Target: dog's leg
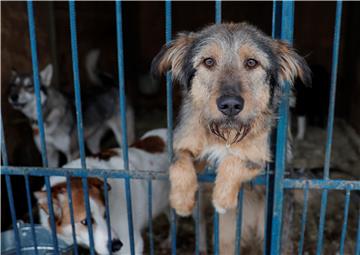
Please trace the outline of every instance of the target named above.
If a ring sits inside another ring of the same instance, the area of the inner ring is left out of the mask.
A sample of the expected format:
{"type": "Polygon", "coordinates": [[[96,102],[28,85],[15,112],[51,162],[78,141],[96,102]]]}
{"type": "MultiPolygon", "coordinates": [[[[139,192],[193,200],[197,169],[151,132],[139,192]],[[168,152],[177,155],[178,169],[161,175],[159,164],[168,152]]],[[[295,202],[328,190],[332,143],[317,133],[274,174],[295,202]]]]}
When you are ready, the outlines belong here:
{"type": "Polygon", "coordinates": [[[100,149],[101,139],[105,133],[106,129],[107,128],[101,127],[99,129],[94,132],[91,136],[87,137],[86,142],[86,146],[87,144],[88,148],[92,154],[95,154],[100,152],[100,149]]]}
{"type": "Polygon", "coordinates": [[[175,209],[177,214],[181,216],[187,216],[191,214],[195,203],[195,194],[198,187],[196,172],[193,161],[193,157],[189,151],[181,151],[176,154],[177,158],[174,163],[170,167],[170,180],[171,184],[170,197],[170,203],[171,207],[175,209]]]}
{"type": "MultiPolygon", "coordinates": [[[[121,123],[120,114],[115,114],[117,115],[108,120],[106,124],[113,132],[116,140],[119,146],[123,145],[122,144],[122,134],[121,123]]],[[[127,134],[127,139],[128,145],[130,145],[134,142],[135,138],[134,118],[132,110],[128,109],[126,114],[127,134]]]]}
{"type": "Polygon", "coordinates": [[[59,167],[60,161],[59,163],[60,156],[59,152],[55,147],[47,145],[47,150],[48,166],[51,167],[59,167]]]}
{"type": "Polygon", "coordinates": [[[218,213],[225,213],[227,209],[232,209],[236,207],[237,203],[237,197],[241,184],[252,179],[258,175],[262,169],[262,165],[251,162],[245,162],[241,160],[234,156],[229,156],[222,161],[219,165],[213,193],[213,204],[216,209],[218,213]]]}

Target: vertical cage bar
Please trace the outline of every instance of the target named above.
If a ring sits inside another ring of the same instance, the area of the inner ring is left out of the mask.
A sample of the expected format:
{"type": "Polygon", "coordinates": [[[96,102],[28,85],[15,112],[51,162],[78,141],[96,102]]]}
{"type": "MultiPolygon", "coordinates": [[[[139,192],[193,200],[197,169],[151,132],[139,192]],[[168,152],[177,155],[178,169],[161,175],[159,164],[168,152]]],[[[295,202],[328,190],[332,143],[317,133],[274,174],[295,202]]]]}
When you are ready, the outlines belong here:
{"type": "Polygon", "coordinates": [[[215,22],[216,24],[220,24],[222,20],[222,8],[221,10],[222,5],[221,0],[215,0],[215,22]]]}
{"type": "Polygon", "coordinates": [[[81,161],[81,167],[86,169],[85,150],[84,142],[83,127],[83,122],[81,104],[81,100],[80,81],[79,72],[78,57],[77,40],[76,19],[75,2],[74,0],[70,0],[69,3],[70,30],[71,36],[71,41],[72,61],[74,81],[75,101],[76,110],[77,126],[77,130],[79,149],[81,161]]]}
{"type": "Polygon", "coordinates": [[[71,181],[71,177],[67,175],[66,180],[66,186],[68,197],[69,210],[70,214],[70,219],[72,231],[72,236],[74,244],[74,254],[77,255],[78,255],[78,248],[76,236],[76,231],[74,217],[74,213],[72,197],[71,181]]]}
{"type": "Polygon", "coordinates": [[[58,243],[57,234],[56,230],[55,217],[53,205],[52,201],[51,188],[50,180],[49,176],[45,176],[45,185],[47,196],[48,208],[49,210],[50,224],[52,236],[54,250],[54,254],[57,255],[59,254],[58,243]]]}
{"type": "Polygon", "coordinates": [[[195,255],[199,255],[199,251],[200,233],[200,207],[201,209],[200,200],[200,196],[201,188],[200,190],[201,183],[199,186],[198,192],[197,190],[196,196],[195,221],[195,255]]]}
{"type": "MultiPolygon", "coordinates": [[[[122,147],[124,163],[124,169],[129,170],[128,152],[126,122],[126,106],[125,89],[124,66],[123,43],[122,18],[122,1],[116,1],[116,21],[117,43],[118,70],[119,78],[120,106],[122,133],[122,147]]],[[[125,191],[127,207],[128,215],[128,225],[130,244],[130,248],[131,254],[135,254],[134,247],[133,220],[132,213],[131,191],[130,178],[126,176],[125,180],[125,191]]]]}
{"type": "Polygon", "coordinates": [[[116,1],[116,18],[117,40],[117,49],[118,71],[119,89],[120,103],[120,107],[122,139],[122,150],[123,152],[124,166],[127,171],[129,169],[128,156],[128,145],[127,136],[126,107],[125,84],[124,58],[123,43],[123,30],[122,25],[123,27],[122,14],[122,1],[116,1]]]}
{"type": "Polygon", "coordinates": [[[219,255],[220,254],[219,249],[219,213],[214,209],[214,217],[213,221],[214,231],[214,243],[213,252],[215,255],[219,255]]]}
{"type": "Polygon", "coordinates": [[[94,246],[93,230],[92,225],[92,219],[90,205],[89,198],[88,185],[88,181],[87,177],[83,177],[82,180],[82,186],[84,194],[85,207],[86,213],[86,218],[88,231],[89,237],[89,245],[90,253],[91,255],[95,255],[94,246]]]}
{"type": "Polygon", "coordinates": [[[2,163],[4,166],[8,166],[8,159],[6,145],[4,133],[4,129],[2,119],[2,115],[0,112],[0,119],[1,131],[0,129],[1,135],[1,149],[2,163]]]}
{"type": "Polygon", "coordinates": [[[343,255],[344,253],[344,245],[346,237],[347,231],[348,214],[349,210],[350,198],[350,190],[346,190],[346,195],[344,211],[344,217],[342,229],[340,243],[340,255],[343,255]]]}
{"type": "Polygon", "coordinates": [[[319,228],[317,238],[317,243],[316,254],[318,255],[322,254],[323,240],[324,224],[325,226],[326,215],[327,199],[328,191],[329,190],[325,189],[322,191],[321,206],[320,211],[319,228]]]}
{"type": "Polygon", "coordinates": [[[47,167],[48,165],[46,146],[44,126],[42,112],[41,96],[40,89],[39,72],[38,68],[37,49],[36,37],[35,24],[33,9],[33,5],[32,0],[28,0],[27,5],[28,18],[29,28],[30,41],[31,53],[33,73],[34,84],[34,88],[36,97],[36,106],[38,122],[40,141],[42,161],[44,167],[47,167]]]}
{"type": "MultiPolygon", "coordinates": [[[[74,81],[75,100],[77,123],[77,127],[78,139],[80,155],[81,163],[81,167],[85,169],[86,167],[85,150],[83,130],[83,122],[81,104],[81,95],[80,84],[79,69],[78,58],[77,39],[76,20],[75,1],[71,0],[69,3],[69,10],[70,26],[71,40],[72,58],[74,81]]],[[[92,230],[91,214],[88,191],[87,178],[83,177],[82,180],[86,213],[88,233],[89,235],[89,244],[90,254],[95,254],[94,249],[93,228],[92,230]]]]}
{"type": "MultiPolygon", "coordinates": [[[[172,161],[173,155],[173,99],[172,101],[173,92],[171,76],[170,72],[167,72],[166,76],[167,108],[167,128],[168,132],[167,137],[168,149],[170,163],[172,161]]],[[[165,3],[165,38],[166,44],[170,43],[170,42],[172,38],[172,3],[170,0],[166,0],[165,3]]]]}
{"type": "Polygon", "coordinates": [[[360,209],[359,207],[358,218],[357,234],[356,244],[355,251],[355,255],[360,255],[360,209]]]}
{"type": "Polygon", "coordinates": [[[242,187],[238,195],[237,217],[236,228],[236,230],[235,255],[240,255],[241,251],[241,242],[242,224],[243,206],[243,200],[244,192],[244,188],[242,187]]]}
{"type": "Polygon", "coordinates": [[[128,223],[128,228],[130,243],[130,251],[132,255],[135,254],[134,240],[133,225],[132,208],[131,193],[130,178],[131,177],[127,176],[124,181],[125,181],[125,191],[127,207],[128,223]]]}
{"type": "Polygon", "coordinates": [[[9,175],[5,175],[5,179],[6,183],[8,198],[10,208],[11,218],[12,221],[14,234],[16,246],[16,253],[17,255],[21,255],[21,245],[19,233],[17,223],[16,211],[14,201],[13,195],[12,188],[11,180],[9,175]]]}
{"type": "Polygon", "coordinates": [[[32,207],[31,194],[29,179],[29,175],[25,174],[27,175],[24,175],[25,182],[26,194],[28,210],[29,218],[31,226],[31,232],[36,255],[38,254],[37,243],[36,235],[35,231],[33,215],[32,207]]]}
{"type": "Polygon", "coordinates": [[[265,191],[265,201],[264,224],[265,222],[264,230],[264,234],[263,251],[263,255],[266,255],[269,246],[268,241],[270,234],[268,234],[269,224],[270,222],[271,224],[271,213],[269,213],[273,210],[269,209],[270,205],[272,209],[272,202],[270,201],[270,197],[272,197],[270,194],[270,165],[271,164],[267,163],[266,168],[265,191]]]}
{"type": "Polygon", "coordinates": [[[300,238],[298,252],[299,255],[302,255],[303,253],[303,249],[305,233],[307,217],[308,201],[308,194],[309,190],[308,183],[307,181],[304,191],[304,199],[302,217],[301,223],[300,238]]]}
{"type": "MultiPolygon", "coordinates": [[[[173,102],[172,98],[173,92],[171,76],[170,72],[167,72],[166,77],[166,86],[167,108],[167,146],[169,158],[169,161],[172,162],[173,154],[173,102]]],[[[172,4],[171,0],[165,0],[165,40],[167,45],[172,39],[172,4]]],[[[174,255],[176,254],[176,214],[174,209],[170,209],[171,236],[171,254],[174,255]]]]}
{"type": "Polygon", "coordinates": [[[104,176],[104,194],[105,204],[106,222],[107,226],[108,244],[108,250],[110,254],[111,255],[112,253],[112,244],[111,225],[110,217],[109,202],[109,188],[107,176],[104,176]]]}
{"type": "Polygon", "coordinates": [[[329,174],[331,155],[331,150],[333,134],[334,115],[335,105],[336,86],[338,65],[340,40],[341,28],[342,5],[342,1],[338,0],[336,4],[335,25],[333,44],[331,75],[330,96],[328,115],[326,147],[324,169],[324,178],[327,179],[329,178],[329,174]]]}
{"type": "MultiPolygon", "coordinates": [[[[286,163],[287,133],[288,123],[289,95],[290,87],[288,82],[285,82],[283,89],[283,97],[280,104],[279,113],[280,118],[278,122],[277,132],[276,155],[275,163],[276,169],[275,173],[274,194],[274,202],[272,224],[271,255],[280,254],[281,253],[281,237],[282,221],[283,199],[284,192],[283,185],[283,181],[286,163]]],[[[282,14],[281,35],[281,39],[288,41],[291,44],[293,40],[294,16],[294,1],[287,1],[282,3],[282,14]]]]}
{"type": "MultiPolygon", "coordinates": [[[[275,164],[272,162],[267,164],[266,189],[266,204],[265,225],[264,232],[265,230],[264,239],[264,245],[263,254],[269,254],[271,247],[272,222],[272,215],[274,204],[274,176],[273,171],[275,168],[275,164]]],[[[273,0],[272,19],[272,38],[280,38],[281,24],[282,10],[281,12],[282,6],[282,1],[273,0]]],[[[268,142],[271,149],[272,156],[275,154],[276,136],[276,130],[273,130],[268,138],[268,142]]]]}
{"type": "Polygon", "coordinates": [[[152,218],[152,180],[150,177],[148,180],[148,223],[149,235],[149,239],[150,255],[154,255],[154,246],[153,235],[152,218]]]}
{"type": "MultiPolygon", "coordinates": [[[[336,86],[337,74],[338,62],[340,39],[341,27],[342,5],[342,1],[337,1],[336,8],[335,21],[335,25],[333,45],[332,68],[329,107],[328,116],[327,131],[326,146],[324,168],[324,179],[329,179],[329,174],[331,155],[331,150],[333,130],[335,103],[336,86]]],[[[324,189],[322,193],[320,215],[319,230],[317,238],[317,247],[316,254],[322,254],[323,240],[323,235],[324,225],[326,214],[327,198],[328,190],[324,189]]]]}

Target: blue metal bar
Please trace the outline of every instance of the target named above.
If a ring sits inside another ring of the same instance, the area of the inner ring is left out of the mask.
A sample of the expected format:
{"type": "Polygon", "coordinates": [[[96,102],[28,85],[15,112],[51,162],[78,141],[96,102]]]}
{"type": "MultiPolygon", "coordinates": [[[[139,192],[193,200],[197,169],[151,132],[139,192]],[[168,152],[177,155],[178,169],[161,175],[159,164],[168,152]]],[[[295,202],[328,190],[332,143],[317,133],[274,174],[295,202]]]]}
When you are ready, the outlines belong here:
{"type": "MultiPolygon", "coordinates": [[[[116,1],[116,24],[117,40],[118,66],[119,80],[120,102],[120,106],[122,134],[122,146],[124,165],[125,170],[129,170],[128,151],[127,137],[126,116],[126,108],[125,87],[124,68],[123,45],[122,18],[122,1],[116,1]]],[[[134,247],[133,222],[132,213],[131,190],[130,179],[125,177],[125,190],[127,206],[128,216],[128,225],[130,241],[130,248],[131,254],[135,254],[134,247]]]]}
{"type": "Polygon", "coordinates": [[[45,176],[45,184],[47,196],[48,207],[50,220],[50,224],[52,236],[52,238],[54,250],[55,255],[58,255],[59,253],[58,242],[56,228],[53,204],[52,201],[51,189],[50,178],[47,176],[45,176]]]}
{"type": "Polygon", "coordinates": [[[148,180],[148,221],[149,235],[149,239],[150,255],[154,255],[154,246],[153,235],[152,218],[152,180],[150,177],[148,180]]]}
{"type": "MultiPolygon", "coordinates": [[[[342,5],[342,1],[337,1],[335,19],[335,27],[333,43],[333,55],[332,66],[331,81],[330,96],[328,116],[327,131],[326,150],[325,154],[324,171],[324,179],[327,180],[329,179],[329,174],[331,155],[331,150],[333,131],[334,114],[335,106],[336,82],[337,76],[338,60],[340,40],[341,26],[342,5]]],[[[321,207],[320,212],[320,225],[318,234],[317,247],[317,253],[318,255],[322,254],[323,236],[323,232],[326,213],[326,209],[328,189],[324,189],[322,193],[321,207]]]]}
{"type": "MultiPolygon", "coordinates": [[[[289,103],[288,99],[289,93],[289,85],[286,81],[283,88],[283,98],[280,105],[279,111],[280,119],[278,123],[277,136],[276,157],[275,166],[276,164],[274,195],[274,203],[272,223],[272,237],[271,254],[279,254],[281,250],[281,239],[282,217],[282,213],[283,205],[282,207],[284,189],[283,182],[286,160],[286,151],[288,119],[288,113],[289,103]]],[[[282,11],[281,34],[281,39],[286,40],[292,44],[294,20],[294,5],[293,1],[282,2],[282,11]]]]}
{"type": "MultiPolygon", "coordinates": [[[[167,139],[168,153],[170,162],[172,161],[173,155],[173,102],[172,97],[173,99],[173,94],[172,81],[170,72],[167,72],[166,77],[166,85],[167,107],[167,139]]],[[[165,3],[165,38],[166,44],[170,43],[170,42],[172,38],[172,4],[170,0],[166,0],[165,3]]]]}
{"type": "Polygon", "coordinates": [[[130,178],[128,177],[126,177],[124,181],[125,181],[125,191],[127,206],[128,224],[128,228],[130,240],[130,251],[132,255],[135,254],[134,241],[133,225],[132,208],[131,191],[130,182],[130,178]]]}
{"type": "Polygon", "coordinates": [[[277,0],[275,0],[273,1],[272,20],[272,38],[280,38],[281,34],[281,29],[282,11],[282,2],[277,0]]]}
{"type": "Polygon", "coordinates": [[[304,189],[306,185],[307,182],[308,184],[310,189],[322,189],[343,190],[348,190],[346,189],[355,190],[359,190],[360,188],[360,181],[355,181],[335,180],[313,179],[309,180],[293,179],[284,179],[284,187],[290,189],[304,189]]]}
{"type": "MultiPolygon", "coordinates": [[[[22,167],[2,166],[1,175],[23,175],[28,174],[31,176],[55,176],[88,177],[98,177],[103,178],[105,175],[110,178],[146,179],[150,178],[158,180],[168,180],[168,174],[163,172],[157,171],[135,170],[126,171],[126,170],[93,169],[65,168],[53,168],[31,167],[22,167]]],[[[285,189],[304,189],[307,184],[310,189],[323,189],[325,188],[335,190],[360,190],[360,181],[333,180],[313,179],[309,180],[299,179],[291,179],[285,178],[283,180],[285,189]]],[[[203,182],[213,182],[216,176],[213,174],[198,174],[198,181],[203,182]]],[[[253,180],[256,185],[265,185],[266,181],[265,176],[259,176],[253,180]]]]}
{"type": "MultiPolygon", "coordinates": [[[[271,247],[272,222],[274,203],[274,198],[275,176],[270,173],[270,169],[275,169],[275,163],[270,161],[267,165],[266,174],[267,174],[266,179],[266,206],[265,210],[266,212],[265,216],[264,241],[264,245],[263,254],[266,255],[270,253],[271,247]]],[[[272,21],[272,38],[280,38],[281,24],[282,13],[281,11],[282,5],[281,1],[273,0],[272,21]]],[[[271,149],[271,154],[275,156],[276,134],[276,128],[271,133],[268,138],[268,142],[271,149]]]]}
{"type": "MultiPolygon", "coordinates": [[[[173,94],[172,81],[170,72],[167,72],[166,77],[166,87],[167,109],[167,148],[168,152],[169,162],[172,162],[173,156],[173,98],[172,100],[173,94]]],[[[172,37],[172,4],[171,0],[165,0],[165,40],[167,45],[171,41],[172,37]]],[[[177,219],[176,213],[174,209],[170,209],[171,238],[171,254],[174,255],[176,254],[176,217],[177,219]]]]}
{"type": "Polygon", "coordinates": [[[320,213],[319,228],[317,238],[317,243],[316,254],[318,255],[322,254],[323,241],[323,237],[324,227],[326,219],[326,214],[327,200],[328,190],[326,189],[325,188],[322,192],[321,204],[320,213]]]}
{"type": "Polygon", "coordinates": [[[0,122],[1,128],[0,133],[1,131],[1,150],[2,162],[4,166],[8,166],[8,158],[7,154],[6,143],[4,135],[4,131],[2,119],[2,114],[0,114],[0,122]]]}
{"type": "Polygon", "coordinates": [[[177,231],[176,227],[177,221],[177,216],[175,210],[171,208],[170,211],[170,224],[171,230],[170,228],[171,234],[171,253],[172,255],[176,255],[176,241],[177,243],[176,237],[177,231]]]}
{"type": "Polygon", "coordinates": [[[298,249],[298,254],[301,255],[303,254],[303,247],[305,234],[305,230],[307,218],[308,199],[308,194],[309,190],[308,185],[306,185],[304,191],[304,201],[302,217],[301,224],[300,239],[298,249]]]}
{"type": "Polygon", "coordinates": [[[29,27],[30,43],[31,49],[32,65],[33,71],[34,87],[36,98],[36,104],[38,123],[40,139],[41,150],[42,162],[44,167],[48,166],[46,147],[45,133],[43,121],[42,110],[40,87],[39,74],[38,67],[37,50],[36,37],[35,24],[33,10],[32,0],[28,0],[27,4],[28,18],[29,27]]]}
{"type": "Polygon", "coordinates": [[[109,202],[109,187],[107,181],[108,181],[107,176],[104,176],[104,189],[105,207],[106,218],[108,237],[108,250],[110,254],[111,255],[112,253],[112,244],[111,227],[110,215],[109,202]]]}
{"type": "MultiPolygon", "coordinates": [[[[283,87],[283,97],[280,104],[279,113],[280,119],[279,119],[277,131],[276,156],[275,164],[276,168],[275,174],[274,199],[274,204],[272,222],[271,254],[274,255],[280,254],[281,250],[281,237],[282,221],[283,199],[284,187],[283,183],[286,161],[287,136],[288,120],[289,98],[290,85],[286,81],[283,87]]],[[[293,39],[294,17],[294,1],[287,1],[282,3],[282,16],[281,35],[281,39],[285,40],[291,43],[293,39]]]]}
{"type": "Polygon", "coordinates": [[[13,226],[14,235],[16,246],[16,253],[17,255],[21,255],[21,249],[20,251],[21,245],[20,238],[18,229],[17,225],[17,221],[15,205],[13,196],[11,180],[9,175],[5,175],[5,179],[6,183],[8,198],[10,208],[11,218],[13,226]]]}
{"type": "Polygon", "coordinates": [[[33,213],[32,208],[31,193],[29,180],[29,176],[27,175],[24,176],[25,182],[26,194],[28,210],[29,218],[31,226],[31,230],[33,242],[35,250],[35,254],[37,255],[38,254],[37,243],[36,235],[34,225],[33,213]]]}
{"type": "Polygon", "coordinates": [[[74,80],[75,102],[76,110],[77,124],[77,128],[78,140],[81,163],[82,168],[86,168],[85,152],[83,126],[83,122],[81,104],[80,78],[79,75],[78,55],[77,44],[76,16],[75,7],[75,1],[71,0],[69,2],[70,31],[71,33],[71,42],[72,56],[73,72],[74,80]]]}
{"type": "Polygon", "coordinates": [[[242,224],[243,206],[243,200],[244,192],[244,188],[242,187],[238,195],[237,217],[236,228],[236,234],[235,251],[235,255],[240,255],[241,251],[241,242],[242,224]]]}
{"type": "Polygon", "coordinates": [[[200,232],[200,210],[201,206],[200,202],[200,195],[201,190],[199,185],[199,190],[197,191],[196,196],[195,221],[195,255],[199,255],[199,250],[200,232]]]}
{"type": "Polygon", "coordinates": [[[88,231],[89,237],[89,245],[90,253],[91,255],[95,255],[93,233],[92,223],[92,219],[90,205],[89,199],[88,184],[87,179],[88,178],[84,177],[82,179],[82,186],[84,194],[85,207],[86,211],[86,218],[88,231]]]}
{"type": "Polygon", "coordinates": [[[124,164],[124,168],[127,170],[129,169],[128,154],[127,130],[126,117],[126,108],[125,85],[125,81],[124,62],[123,41],[122,18],[122,1],[116,1],[116,20],[117,48],[118,70],[119,87],[120,105],[122,140],[122,147],[124,164]]]}
{"type": "Polygon", "coordinates": [[[345,205],[344,212],[344,217],[342,230],[341,234],[340,245],[340,255],[343,255],[344,253],[344,245],[346,237],[347,231],[348,214],[349,210],[350,198],[350,190],[347,190],[346,193],[345,205]]]}
{"type": "Polygon", "coordinates": [[[76,231],[74,217],[74,213],[72,197],[71,180],[71,179],[68,175],[66,178],[66,186],[68,197],[69,210],[70,214],[70,219],[72,230],[72,236],[74,244],[74,254],[77,255],[78,253],[78,248],[76,236],[76,231]]]}
{"type": "Polygon", "coordinates": [[[214,255],[218,255],[220,254],[219,249],[219,214],[214,208],[214,216],[213,220],[214,230],[213,229],[214,235],[214,246],[213,251],[214,255]]]}
{"type": "Polygon", "coordinates": [[[355,253],[355,255],[360,255],[360,209],[359,207],[358,218],[357,234],[355,253]]]}
{"type": "Polygon", "coordinates": [[[215,0],[215,22],[216,24],[220,24],[222,20],[221,0],[215,0]]]}
{"type": "Polygon", "coordinates": [[[331,149],[333,134],[333,126],[334,118],[335,102],[336,88],[337,74],[339,54],[340,37],[341,31],[341,27],[342,5],[342,1],[338,0],[336,5],[335,24],[335,28],[333,42],[332,70],[331,75],[331,79],[330,96],[328,116],[327,131],[326,150],[325,154],[324,171],[324,178],[327,179],[329,178],[329,173],[331,157],[331,149]]]}

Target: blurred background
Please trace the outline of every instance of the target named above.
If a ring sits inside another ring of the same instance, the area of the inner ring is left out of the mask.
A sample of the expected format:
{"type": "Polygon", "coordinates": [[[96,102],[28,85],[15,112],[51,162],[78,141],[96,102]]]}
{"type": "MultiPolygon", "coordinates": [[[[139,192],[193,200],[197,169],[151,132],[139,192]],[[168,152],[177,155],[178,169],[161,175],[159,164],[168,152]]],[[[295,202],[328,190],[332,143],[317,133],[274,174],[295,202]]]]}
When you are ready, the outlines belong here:
{"type": "MultiPolygon", "coordinates": [[[[293,167],[307,169],[321,168],[323,164],[326,133],[326,126],[331,67],[335,11],[335,2],[295,2],[295,13],[294,47],[304,56],[314,71],[313,89],[304,89],[299,84],[297,104],[301,104],[308,118],[308,126],[304,139],[294,142],[294,154],[293,167]]],[[[165,15],[163,2],[139,2],[123,2],[123,22],[125,74],[125,82],[127,97],[134,107],[136,120],[135,124],[138,137],[149,129],[166,126],[166,96],[165,83],[153,81],[149,75],[150,63],[165,41],[165,15]]],[[[360,170],[360,35],[357,31],[360,26],[360,2],[343,2],[343,9],[336,103],[334,138],[332,158],[332,167],[345,172],[358,179],[360,170]]],[[[7,99],[11,67],[21,72],[32,72],[26,2],[5,2],[1,1],[1,109],[4,125],[9,164],[13,166],[41,166],[40,155],[33,141],[30,125],[26,117],[12,108],[7,99]]],[[[52,86],[73,95],[73,81],[68,9],[68,2],[34,2],[39,68],[43,68],[49,63],[53,63],[55,72],[52,86]]],[[[115,8],[114,2],[78,2],[76,6],[81,89],[90,91],[91,85],[85,73],[84,63],[86,55],[93,49],[100,49],[100,68],[117,78],[117,62],[115,8]]],[[[172,12],[173,36],[180,31],[196,30],[215,21],[215,2],[189,2],[173,2],[172,12]]],[[[240,22],[245,21],[255,25],[266,33],[271,35],[272,2],[222,2],[222,21],[240,22]]],[[[7,197],[2,179],[2,208],[1,213],[2,231],[10,226],[7,197]]],[[[23,177],[12,178],[15,194],[15,201],[24,201],[24,192],[23,177]]],[[[174,87],[174,109],[176,114],[180,103],[179,90],[174,87]]],[[[26,203],[20,202],[17,206],[18,216],[22,217],[27,210],[26,203]]],[[[33,179],[31,185],[34,190],[41,188],[42,183],[33,179]]],[[[111,146],[112,135],[110,133],[103,146],[111,146]]],[[[295,107],[293,118],[298,112],[295,107]]]]}

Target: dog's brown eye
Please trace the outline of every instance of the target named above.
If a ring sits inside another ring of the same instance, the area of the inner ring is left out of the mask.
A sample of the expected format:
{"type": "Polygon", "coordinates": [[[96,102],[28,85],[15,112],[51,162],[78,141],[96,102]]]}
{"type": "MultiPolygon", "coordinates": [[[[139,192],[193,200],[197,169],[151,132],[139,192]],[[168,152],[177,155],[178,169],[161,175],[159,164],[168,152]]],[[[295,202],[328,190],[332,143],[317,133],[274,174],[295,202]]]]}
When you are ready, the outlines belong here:
{"type": "Polygon", "coordinates": [[[255,68],[258,64],[258,62],[254,59],[250,59],[252,58],[246,60],[246,66],[249,68],[255,68]]]}
{"type": "Polygon", "coordinates": [[[215,65],[215,60],[212,58],[206,58],[205,60],[204,58],[203,64],[204,62],[205,66],[209,68],[215,65]]]}

